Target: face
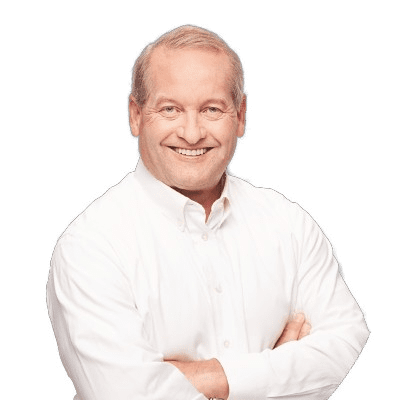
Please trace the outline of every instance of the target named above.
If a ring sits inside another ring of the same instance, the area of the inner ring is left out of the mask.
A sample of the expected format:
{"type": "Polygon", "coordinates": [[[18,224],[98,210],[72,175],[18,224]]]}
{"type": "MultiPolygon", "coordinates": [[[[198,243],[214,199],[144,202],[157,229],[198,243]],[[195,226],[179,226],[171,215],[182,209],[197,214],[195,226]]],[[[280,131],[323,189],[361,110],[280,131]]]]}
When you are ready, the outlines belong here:
{"type": "Polygon", "coordinates": [[[213,189],[218,183],[234,153],[237,137],[243,136],[245,117],[245,99],[243,101],[239,111],[235,108],[228,84],[228,79],[231,72],[228,58],[225,54],[195,49],[177,50],[168,50],[159,47],[152,54],[149,73],[150,91],[148,100],[142,108],[138,107],[131,96],[130,103],[130,122],[132,133],[139,138],[139,150],[143,161],[148,170],[159,180],[171,187],[184,190],[199,191],[213,189]]]}

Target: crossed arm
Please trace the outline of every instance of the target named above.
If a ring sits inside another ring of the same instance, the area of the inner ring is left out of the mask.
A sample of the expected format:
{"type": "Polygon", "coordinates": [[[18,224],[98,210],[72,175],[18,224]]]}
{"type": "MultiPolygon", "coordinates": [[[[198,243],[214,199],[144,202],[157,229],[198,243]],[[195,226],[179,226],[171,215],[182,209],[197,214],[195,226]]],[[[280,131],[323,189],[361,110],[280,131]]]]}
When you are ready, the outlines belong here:
{"type": "MultiPolygon", "coordinates": [[[[330,247],[320,231],[296,235],[305,242],[298,245],[301,251],[297,273],[297,293],[293,301],[293,310],[304,310],[313,327],[312,335],[304,337],[311,327],[302,318],[288,322],[273,350],[269,348],[261,352],[225,354],[217,359],[189,362],[163,358],[163,354],[149,344],[142,317],[133,304],[131,286],[119,261],[104,255],[115,253],[101,234],[90,232],[68,234],[61,239],[54,252],[48,286],[48,298],[49,312],[57,340],[62,361],[82,400],[143,399],[163,400],[171,398],[199,400],[208,397],[244,399],[276,398],[314,400],[328,397],[341,381],[357,358],[368,337],[368,332],[361,313],[341,277],[330,247]]],[[[306,225],[307,230],[317,230],[316,224],[306,225]]]]}
{"type": "MultiPolygon", "coordinates": [[[[226,400],[229,395],[229,385],[224,370],[216,358],[210,360],[194,361],[188,362],[166,359],[165,361],[173,365],[180,370],[191,383],[199,392],[204,394],[208,398],[217,398],[226,400]]],[[[273,348],[276,348],[288,342],[302,339],[310,333],[311,328],[310,324],[306,321],[303,314],[297,314],[295,318],[287,323],[280,337],[273,348]]]]}

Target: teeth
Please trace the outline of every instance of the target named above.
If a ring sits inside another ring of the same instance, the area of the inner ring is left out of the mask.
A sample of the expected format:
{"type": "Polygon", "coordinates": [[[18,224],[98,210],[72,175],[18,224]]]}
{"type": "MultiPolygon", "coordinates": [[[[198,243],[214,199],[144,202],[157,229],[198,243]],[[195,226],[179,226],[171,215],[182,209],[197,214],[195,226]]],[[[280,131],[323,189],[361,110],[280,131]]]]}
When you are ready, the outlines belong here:
{"type": "Polygon", "coordinates": [[[196,156],[204,154],[207,152],[207,148],[201,149],[192,150],[180,148],[174,148],[174,149],[177,153],[189,156],[196,156]]]}

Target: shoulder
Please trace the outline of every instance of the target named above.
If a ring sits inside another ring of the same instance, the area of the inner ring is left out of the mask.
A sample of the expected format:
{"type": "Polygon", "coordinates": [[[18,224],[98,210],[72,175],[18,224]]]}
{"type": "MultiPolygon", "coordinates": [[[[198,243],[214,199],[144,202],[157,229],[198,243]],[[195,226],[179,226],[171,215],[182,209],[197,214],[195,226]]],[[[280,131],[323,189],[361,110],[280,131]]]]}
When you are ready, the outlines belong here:
{"type": "Polygon", "coordinates": [[[59,240],[72,236],[77,237],[82,237],[89,236],[94,238],[98,236],[108,237],[117,236],[120,231],[126,228],[138,212],[138,199],[140,188],[137,184],[132,173],[128,173],[120,182],[110,188],[103,194],[92,202],[88,207],[71,222],[61,236],[59,240]]]}
{"type": "Polygon", "coordinates": [[[264,210],[268,210],[272,212],[279,213],[286,212],[288,208],[298,207],[298,205],[287,199],[284,195],[273,189],[269,188],[257,187],[245,180],[234,176],[229,176],[230,192],[233,202],[239,206],[243,206],[249,209],[255,210],[257,212],[261,212],[264,210]]]}
{"type": "Polygon", "coordinates": [[[309,213],[298,204],[288,199],[282,194],[272,189],[260,188],[254,186],[244,180],[232,177],[232,202],[236,219],[240,219],[242,223],[245,223],[255,231],[271,233],[276,237],[285,238],[290,239],[291,244],[296,249],[299,259],[306,258],[311,254],[318,252],[323,255],[331,253],[331,247],[330,243],[319,226],[309,213]]]}
{"type": "Polygon", "coordinates": [[[79,215],[73,220],[59,238],[53,252],[51,262],[52,267],[67,275],[78,273],[99,273],[106,270],[106,275],[114,272],[123,270],[127,259],[131,259],[135,252],[136,232],[136,221],[140,212],[142,202],[140,198],[140,187],[134,178],[134,174],[130,173],[117,184],[109,189],[101,196],[95,200],[79,215]]]}
{"type": "Polygon", "coordinates": [[[311,216],[297,203],[290,200],[281,193],[273,189],[269,188],[257,187],[246,181],[237,177],[229,176],[230,192],[233,206],[239,212],[246,216],[246,219],[253,219],[259,221],[259,223],[272,221],[283,228],[294,230],[302,229],[306,225],[315,223],[311,216]]]}

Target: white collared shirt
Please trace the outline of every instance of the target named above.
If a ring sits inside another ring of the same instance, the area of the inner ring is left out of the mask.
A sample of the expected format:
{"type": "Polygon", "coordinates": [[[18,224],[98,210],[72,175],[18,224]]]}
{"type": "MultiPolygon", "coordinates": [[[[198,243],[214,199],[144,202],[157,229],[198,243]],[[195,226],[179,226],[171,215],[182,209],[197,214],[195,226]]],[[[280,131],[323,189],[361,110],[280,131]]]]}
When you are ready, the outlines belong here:
{"type": "Polygon", "coordinates": [[[155,179],[139,160],[137,169],[95,201],[71,223],[59,240],[53,254],[47,291],[49,311],[63,364],[76,389],[78,400],[192,400],[205,398],[186,379],[180,371],[163,359],[194,360],[217,358],[222,365],[228,380],[231,400],[285,399],[314,400],[327,398],[344,378],[358,356],[369,334],[360,309],[342,279],[330,244],[312,218],[300,207],[273,190],[256,188],[244,181],[228,175],[221,197],[214,203],[207,223],[201,206],[155,179]],[[272,349],[289,317],[296,312],[303,312],[313,327],[310,336],[272,349]]]}

